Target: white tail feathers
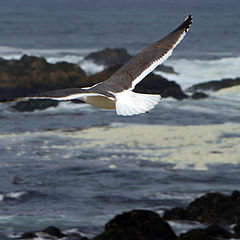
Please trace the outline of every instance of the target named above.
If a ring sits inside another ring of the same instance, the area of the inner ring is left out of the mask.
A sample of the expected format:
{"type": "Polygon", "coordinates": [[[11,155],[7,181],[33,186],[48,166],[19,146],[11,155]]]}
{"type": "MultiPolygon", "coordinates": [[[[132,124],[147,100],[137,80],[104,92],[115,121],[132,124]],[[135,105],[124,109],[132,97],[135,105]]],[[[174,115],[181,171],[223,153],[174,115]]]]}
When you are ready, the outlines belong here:
{"type": "Polygon", "coordinates": [[[131,90],[126,90],[126,91],[116,94],[117,101],[116,102],[116,109],[117,115],[129,116],[137,114],[144,113],[154,108],[155,106],[159,101],[161,97],[160,95],[154,94],[145,94],[132,92],[131,90]]]}

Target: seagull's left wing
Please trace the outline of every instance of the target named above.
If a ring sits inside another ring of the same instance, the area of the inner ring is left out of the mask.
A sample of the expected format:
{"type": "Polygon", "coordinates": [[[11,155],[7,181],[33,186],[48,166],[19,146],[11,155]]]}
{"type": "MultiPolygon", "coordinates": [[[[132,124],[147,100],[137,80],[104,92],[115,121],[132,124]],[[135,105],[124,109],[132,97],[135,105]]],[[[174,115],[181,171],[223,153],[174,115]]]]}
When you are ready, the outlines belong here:
{"type": "Polygon", "coordinates": [[[70,88],[68,89],[62,89],[45,92],[37,94],[30,95],[28,96],[15,98],[5,99],[0,99],[0,102],[10,102],[26,100],[31,99],[49,99],[61,101],[62,100],[69,100],[78,99],[83,97],[94,96],[103,96],[102,94],[95,92],[91,92],[91,90],[90,89],[74,88],[70,88]]]}
{"type": "Polygon", "coordinates": [[[181,25],[167,36],[151,45],[145,48],[122,67],[117,71],[107,80],[102,83],[111,86],[117,86],[121,87],[120,91],[130,89],[128,90],[133,90],[136,85],[159,65],[163,62],[172,54],[173,50],[176,46],[183,38],[187,32],[192,22],[192,17],[190,14],[181,25]]]}

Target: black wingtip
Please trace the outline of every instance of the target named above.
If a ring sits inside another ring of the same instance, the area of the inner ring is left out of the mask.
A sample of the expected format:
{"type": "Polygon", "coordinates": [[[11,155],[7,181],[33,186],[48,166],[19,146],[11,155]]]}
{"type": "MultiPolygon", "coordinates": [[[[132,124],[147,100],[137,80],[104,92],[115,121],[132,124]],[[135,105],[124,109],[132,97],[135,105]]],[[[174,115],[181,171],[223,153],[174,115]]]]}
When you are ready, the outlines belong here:
{"type": "Polygon", "coordinates": [[[191,13],[189,16],[188,14],[188,16],[185,20],[185,22],[189,22],[191,24],[193,20],[191,13]]]}
{"type": "Polygon", "coordinates": [[[181,26],[182,27],[183,27],[186,33],[189,29],[193,21],[192,15],[190,13],[190,16],[189,14],[187,18],[186,18],[181,26]]]}

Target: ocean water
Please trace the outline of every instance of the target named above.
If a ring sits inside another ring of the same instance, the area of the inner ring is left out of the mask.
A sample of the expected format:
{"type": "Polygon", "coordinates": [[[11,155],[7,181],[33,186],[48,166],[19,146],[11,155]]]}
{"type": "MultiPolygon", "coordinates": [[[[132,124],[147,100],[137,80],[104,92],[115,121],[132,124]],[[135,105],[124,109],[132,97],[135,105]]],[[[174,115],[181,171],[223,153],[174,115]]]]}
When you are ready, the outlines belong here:
{"type": "MultiPolygon", "coordinates": [[[[25,231],[38,231],[50,225],[54,225],[66,231],[77,228],[88,234],[96,234],[102,231],[105,223],[117,214],[125,211],[139,208],[152,210],[161,214],[166,209],[177,206],[184,206],[197,197],[210,191],[218,191],[228,193],[235,189],[239,190],[240,146],[240,91],[238,86],[214,93],[209,91],[210,97],[206,99],[177,101],[173,99],[163,99],[156,108],[149,113],[131,117],[119,117],[112,111],[97,109],[85,104],[62,103],[57,107],[30,113],[15,112],[10,103],[0,105],[0,239],[11,239],[25,231]]],[[[164,74],[165,78],[178,82],[184,90],[196,83],[240,76],[240,53],[239,49],[240,35],[240,2],[236,0],[189,1],[165,0],[160,1],[150,0],[147,5],[144,0],[120,1],[96,1],[70,0],[48,1],[12,0],[6,1],[0,0],[1,5],[0,12],[0,57],[7,59],[19,59],[24,54],[42,56],[52,63],[64,61],[78,64],[90,74],[101,70],[105,67],[82,61],[88,53],[110,47],[123,47],[133,54],[150,43],[159,39],[176,27],[190,12],[193,16],[194,22],[187,36],[176,49],[166,64],[174,67],[178,75],[164,74]]],[[[179,233],[196,226],[195,223],[170,222],[174,229],[179,233]]]]}

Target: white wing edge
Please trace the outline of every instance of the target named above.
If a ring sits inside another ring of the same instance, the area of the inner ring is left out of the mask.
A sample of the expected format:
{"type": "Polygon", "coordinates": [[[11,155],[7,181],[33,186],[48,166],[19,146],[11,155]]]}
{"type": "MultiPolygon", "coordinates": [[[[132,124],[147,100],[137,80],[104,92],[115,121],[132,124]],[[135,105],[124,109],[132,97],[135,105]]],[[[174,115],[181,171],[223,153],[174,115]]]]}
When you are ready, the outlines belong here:
{"type": "Polygon", "coordinates": [[[91,96],[102,96],[106,97],[105,95],[96,93],[84,93],[80,94],[72,94],[67,96],[61,97],[55,97],[41,96],[37,96],[29,97],[19,98],[19,100],[23,100],[26,99],[24,100],[37,99],[35,100],[40,99],[48,99],[60,101],[65,101],[69,100],[78,99],[91,96]]]}

